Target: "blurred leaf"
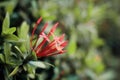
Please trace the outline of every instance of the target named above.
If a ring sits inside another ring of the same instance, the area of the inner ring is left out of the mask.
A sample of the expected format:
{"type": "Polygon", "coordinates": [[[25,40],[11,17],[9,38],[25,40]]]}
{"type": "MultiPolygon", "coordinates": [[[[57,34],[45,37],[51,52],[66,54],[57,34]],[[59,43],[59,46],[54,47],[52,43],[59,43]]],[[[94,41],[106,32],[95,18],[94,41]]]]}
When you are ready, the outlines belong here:
{"type": "Polygon", "coordinates": [[[4,58],[3,54],[0,53],[0,59],[3,63],[4,62],[4,58]]]}
{"type": "Polygon", "coordinates": [[[23,39],[26,39],[28,35],[29,27],[29,25],[25,22],[23,22],[20,27],[18,31],[18,36],[23,39]]]}
{"type": "Polygon", "coordinates": [[[6,63],[9,62],[10,52],[11,54],[10,49],[10,44],[6,43],[4,43],[4,49],[5,61],[6,63]]]}
{"type": "Polygon", "coordinates": [[[15,0],[10,2],[9,2],[5,8],[6,12],[9,12],[11,14],[13,11],[16,5],[16,1],[15,0]]]}
{"type": "Polygon", "coordinates": [[[35,74],[28,74],[28,76],[32,79],[36,78],[35,77],[35,74]]]}
{"type": "Polygon", "coordinates": [[[5,35],[4,36],[5,40],[9,42],[15,42],[19,40],[19,39],[16,35],[12,34],[7,34],[5,35]]]}
{"type": "Polygon", "coordinates": [[[16,28],[14,27],[10,28],[9,28],[3,33],[6,34],[13,34],[16,30],[16,28]]]}
{"type": "Polygon", "coordinates": [[[31,3],[31,7],[33,8],[31,8],[33,16],[37,17],[39,15],[38,10],[39,12],[37,5],[37,1],[32,0],[31,3]]]}
{"type": "MultiPolygon", "coordinates": [[[[102,21],[105,16],[106,11],[108,6],[108,4],[103,4],[105,5],[102,5],[98,7],[94,7],[91,14],[91,19],[95,20],[93,21],[98,21],[99,24],[100,21],[98,20],[101,20],[102,18],[102,21]],[[98,18],[98,16],[99,16],[99,17],[98,18]]],[[[112,10],[112,12],[113,12],[113,11],[112,10]]],[[[108,16],[108,13],[107,14],[108,16]]]]}
{"type": "Polygon", "coordinates": [[[18,48],[20,47],[14,46],[14,48],[18,51],[20,56],[18,57],[22,56],[20,57],[24,57],[22,51],[18,48]]]}
{"type": "Polygon", "coordinates": [[[2,34],[7,33],[5,32],[9,29],[10,23],[9,18],[9,14],[7,13],[3,22],[2,27],[2,34]]]}
{"type": "Polygon", "coordinates": [[[67,52],[70,54],[75,53],[77,48],[77,35],[75,31],[71,31],[71,35],[67,49],[67,52]]]}
{"type": "Polygon", "coordinates": [[[92,15],[91,15],[93,8],[93,1],[91,0],[87,0],[89,1],[87,14],[86,20],[89,21],[90,20],[92,15]]]}
{"type": "Polygon", "coordinates": [[[85,69],[85,74],[91,78],[91,80],[95,80],[95,79],[97,76],[95,72],[94,72],[90,69],[85,69]]]}
{"type": "Polygon", "coordinates": [[[0,7],[5,7],[6,12],[9,12],[11,14],[13,11],[16,5],[17,1],[15,0],[12,0],[8,1],[1,1],[0,3],[0,7]]]}
{"type": "Polygon", "coordinates": [[[50,13],[43,9],[41,10],[40,11],[41,16],[47,21],[50,20],[55,20],[56,18],[56,16],[55,15],[51,15],[50,13]]]}
{"type": "Polygon", "coordinates": [[[37,57],[35,52],[33,50],[31,55],[34,57],[34,60],[37,60],[37,57]]]}
{"type": "Polygon", "coordinates": [[[28,65],[27,63],[26,68],[29,74],[28,75],[30,78],[34,79],[35,77],[35,70],[37,69],[29,64],[28,65]]]}
{"type": "Polygon", "coordinates": [[[6,39],[4,40],[13,41],[17,41],[18,40],[17,36],[16,36],[12,34],[16,31],[16,28],[15,27],[9,28],[10,24],[9,18],[9,14],[7,13],[5,18],[3,22],[2,29],[2,36],[6,39]]]}
{"type": "Polygon", "coordinates": [[[23,22],[18,30],[18,35],[21,41],[24,41],[21,43],[20,50],[24,52],[25,52],[30,49],[30,43],[29,45],[30,41],[28,33],[29,29],[29,25],[25,22],[23,22]]]}
{"type": "Polygon", "coordinates": [[[9,74],[9,78],[10,77],[16,74],[19,70],[19,66],[18,66],[16,67],[15,67],[13,71],[9,74]]]}
{"type": "Polygon", "coordinates": [[[85,61],[87,66],[98,74],[100,74],[104,71],[105,67],[102,61],[102,60],[101,56],[100,56],[95,48],[90,48],[90,50],[87,56],[86,57],[85,61]]]}
{"type": "Polygon", "coordinates": [[[104,45],[104,43],[103,39],[101,39],[97,37],[98,38],[93,39],[93,45],[95,46],[99,46],[104,45]]]}
{"type": "Polygon", "coordinates": [[[115,80],[116,74],[114,71],[110,70],[108,71],[107,71],[99,76],[99,80],[115,80]]]}
{"type": "Polygon", "coordinates": [[[47,68],[44,62],[38,61],[30,61],[29,64],[31,64],[33,66],[41,68],[47,68]]]}
{"type": "Polygon", "coordinates": [[[32,66],[45,69],[46,68],[48,68],[48,66],[54,66],[51,64],[40,61],[31,61],[28,63],[32,65],[32,66]]]}

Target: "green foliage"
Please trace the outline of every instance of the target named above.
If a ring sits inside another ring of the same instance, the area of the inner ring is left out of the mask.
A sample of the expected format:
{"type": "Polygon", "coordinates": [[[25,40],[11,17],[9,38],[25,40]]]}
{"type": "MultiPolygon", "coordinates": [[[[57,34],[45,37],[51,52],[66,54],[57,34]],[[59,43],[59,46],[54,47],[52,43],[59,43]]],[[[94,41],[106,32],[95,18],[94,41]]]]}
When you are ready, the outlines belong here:
{"type": "MultiPolygon", "coordinates": [[[[7,13],[5,18],[3,22],[2,31],[1,35],[0,36],[1,37],[3,38],[3,45],[2,45],[4,50],[3,53],[0,53],[0,63],[3,68],[0,68],[1,71],[2,69],[4,73],[2,73],[4,76],[5,80],[15,80],[15,77],[19,77],[16,75],[19,74],[23,74],[24,71],[27,72],[28,75],[26,75],[26,80],[27,78],[29,79],[33,78],[34,79],[35,77],[36,72],[35,74],[36,67],[37,68],[44,68],[44,69],[48,67],[46,66],[52,66],[51,64],[40,61],[37,60],[36,53],[34,53],[34,52],[30,50],[30,39],[28,33],[29,29],[29,25],[25,22],[24,21],[18,30],[18,36],[17,36],[13,33],[16,32],[16,27],[11,27],[10,29],[9,25],[10,26],[9,14],[7,13]]],[[[20,76],[22,75],[18,75],[20,76]]]]}

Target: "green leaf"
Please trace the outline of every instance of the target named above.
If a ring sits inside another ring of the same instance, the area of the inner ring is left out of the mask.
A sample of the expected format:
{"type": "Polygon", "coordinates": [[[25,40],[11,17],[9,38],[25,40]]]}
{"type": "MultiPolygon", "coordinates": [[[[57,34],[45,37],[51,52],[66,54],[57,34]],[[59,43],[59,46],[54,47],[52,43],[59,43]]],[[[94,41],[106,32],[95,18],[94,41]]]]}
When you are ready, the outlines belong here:
{"type": "Polygon", "coordinates": [[[0,53],[0,59],[3,63],[4,62],[4,58],[3,54],[0,53]]]}
{"type": "Polygon", "coordinates": [[[11,34],[7,34],[5,35],[4,36],[5,40],[9,42],[19,41],[18,40],[20,39],[15,35],[11,34]]]}
{"type": "Polygon", "coordinates": [[[35,67],[43,68],[47,68],[44,62],[38,61],[31,61],[28,63],[35,67]]]}
{"type": "Polygon", "coordinates": [[[22,42],[20,48],[22,52],[25,52],[30,49],[30,42],[28,41],[30,41],[28,33],[29,29],[29,25],[25,22],[23,22],[18,30],[18,37],[22,40],[24,41],[22,42]]]}
{"type": "Polygon", "coordinates": [[[6,41],[4,44],[4,49],[5,61],[6,63],[9,62],[10,54],[10,43],[9,45],[6,41]]]}
{"type": "Polygon", "coordinates": [[[18,36],[23,39],[26,39],[28,35],[29,27],[29,25],[25,22],[23,22],[19,30],[18,31],[18,36]]]}
{"type": "Polygon", "coordinates": [[[22,51],[16,46],[14,46],[15,50],[17,50],[19,54],[19,58],[20,56],[23,57],[24,57],[22,51]]]}
{"type": "Polygon", "coordinates": [[[27,75],[29,76],[27,77],[31,77],[29,78],[34,79],[35,78],[35,74],[31,74],[33,73],[27,75]]]}
{"type": "Polygon", "coordinates": [[[28,76],[33,79],[35,78],[35,70],[37,69],[29,64],[28,64],[26,65],[25,66],[28,73],[28,76]]]}
{"type": "Polygon", "coordinates": [[[37,60],[37,57],[35,52],[33,51],[32,50],[32,54],[31,54],[34,60],[37,60]]]}
{"type": "Polygon", "coordinates": [[[12,34],[17,30],[15,29],[17,28],[13,27],[8,29],[3,33],[6,34],[12,34]]]}
{"type": "Polygon", "coordinates": [[[2,34],[7,33],[5,32],[9,29],[10,23],[9,18],[9,14],[7,13],[3,22],[2,29],[2,34]]]}
{"type": "Polygon", "coordinates": [[[9,22],[10,18],[9,20],[9,14],[7,13],[3,22],[2,29],[2,35],[13,34],[16,30],[16,28],[15,27],[9,28],[10,24],[10,20],[9,22]]]}
{"type": "Polygon", "coordinates": [[[44,69],[48,67],[49,66],[54,66],[51,64],[39,61],[30,61],[29,64],[35,67],[42,68],[44,69]]]}
{"type": "Polygon", "coordinates": [[[15,67],[13,71],[9,74],[9,78],[10,77],[16,74],[19,70],[19,66],[18,66],[16,67],[15,67]]]}

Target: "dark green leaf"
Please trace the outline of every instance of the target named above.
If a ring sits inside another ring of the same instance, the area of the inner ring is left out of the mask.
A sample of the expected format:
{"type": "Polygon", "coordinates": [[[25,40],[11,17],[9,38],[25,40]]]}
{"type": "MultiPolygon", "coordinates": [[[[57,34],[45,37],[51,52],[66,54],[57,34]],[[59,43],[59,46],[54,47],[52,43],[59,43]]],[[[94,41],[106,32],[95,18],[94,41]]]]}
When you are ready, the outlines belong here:
{"type": "Polygon", "coordinates": [[[0,53],[0,59],[3,63],[4,62],[4,58],[3,54],[0,53]]]}

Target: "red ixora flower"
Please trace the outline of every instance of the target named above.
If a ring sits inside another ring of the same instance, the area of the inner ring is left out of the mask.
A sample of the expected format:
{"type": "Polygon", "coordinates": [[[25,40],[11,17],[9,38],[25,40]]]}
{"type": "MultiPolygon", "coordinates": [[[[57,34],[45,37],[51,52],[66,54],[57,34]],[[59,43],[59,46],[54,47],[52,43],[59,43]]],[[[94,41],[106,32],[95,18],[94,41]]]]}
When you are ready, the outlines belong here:
{"type": "Polygon", "coordinates": [[[31,35],[30,43],[32,50],[34,50],[38,58],[39,57],[43,57],[50,56],[58,54],[61,54],[65,52],[65,50],[63,50],[66,45],[67,45],[67,41],[64,40],[65,34],[63,34],[60,36],[59,37],[54,35],[54,33],[58,25],[58,23],[55,24],[52,28],[48,34],[45,34],[44,32],[48,25],[48,23],[46,23],[39,34],[39,35],[34,45],[32,45],[32,42],[35,31],[40,23],[42,19],[41,16],[37,21],[32,32],[32,37],[31,35]],[[43,39],[42,40],[39,44],[39,39],[43,39]],[[51,40],[50,38],[52,35],[53,39],[51,40]]]}

